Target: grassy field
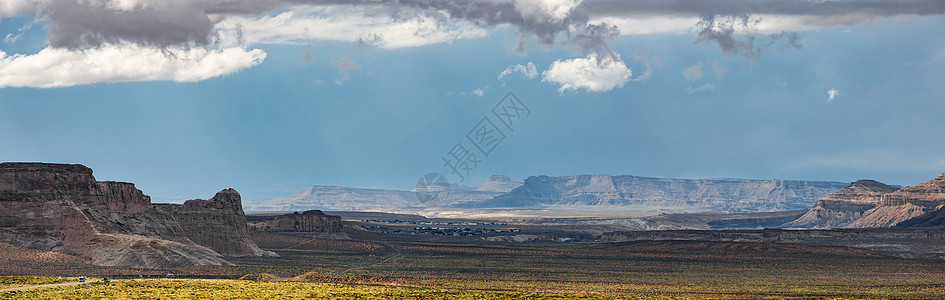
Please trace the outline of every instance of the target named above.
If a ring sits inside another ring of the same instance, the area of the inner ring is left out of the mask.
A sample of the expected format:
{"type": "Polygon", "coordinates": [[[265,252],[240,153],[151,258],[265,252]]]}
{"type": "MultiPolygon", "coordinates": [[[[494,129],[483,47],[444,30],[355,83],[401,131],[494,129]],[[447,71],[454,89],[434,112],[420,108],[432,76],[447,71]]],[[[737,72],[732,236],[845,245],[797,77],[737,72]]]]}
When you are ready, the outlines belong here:
{"type": "Polygon", "coordinates": [[[59,287],[0,293],[0,299],[169,299],[369,299],[619,299],[660,299],[653,297],[622,297],[598,295],[584,295],[468,290],[349,284],[293,282],[274,282],[214,279],[133,279],[131,280],[113,280],[108,283],[95,283],[78,286],[59,287]]]}
{"type": "Polygon", "coordinates": [[[45,276],[0,276],[0,289],[12,288],[15,287],[39,285],[78,281],[78,277],[45,276]]]}
{"type": "Polygon", "coordinates": [[[297,280],[385,284],[446,288],[506,290],[511,291],[707,297],[854,297],[877,298],[941,298],[945,293],[945,262],[889,258],[869,251],[842,247],[816,247],[792,245],[666,241],[612,244],[554,245],[508,245],[421,243],[392,243],[404,253],[378,265],[352,269],[344,274],[312,273],[301,276],[297,280]]]}

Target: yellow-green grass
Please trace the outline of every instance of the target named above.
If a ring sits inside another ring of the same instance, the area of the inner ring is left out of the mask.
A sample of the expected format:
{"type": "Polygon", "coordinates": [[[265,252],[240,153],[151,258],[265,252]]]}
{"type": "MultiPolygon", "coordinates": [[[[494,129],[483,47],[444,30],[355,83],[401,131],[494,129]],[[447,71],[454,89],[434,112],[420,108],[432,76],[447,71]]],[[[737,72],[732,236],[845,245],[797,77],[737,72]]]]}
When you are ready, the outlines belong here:
{"type": "Polygon", "coordinates": [[[12,288],[17,287],[49,284],[78,281],[78,277],[41,276],[0,276],[0,289],[12,288]]]}
{"type": "Polygon", "coordinates": [[[642,297],[548,293],[510,292],[430,288],[423,288],[396,286],[326,283],[255,281],[216,279],[134,279],[130,280],[113,280],[109,283],[94,283],[82,285],[35,289],[22,291],[0,293],[0,299],[14,298],[31,299],[667,299],[662,297],[642,297]]]}

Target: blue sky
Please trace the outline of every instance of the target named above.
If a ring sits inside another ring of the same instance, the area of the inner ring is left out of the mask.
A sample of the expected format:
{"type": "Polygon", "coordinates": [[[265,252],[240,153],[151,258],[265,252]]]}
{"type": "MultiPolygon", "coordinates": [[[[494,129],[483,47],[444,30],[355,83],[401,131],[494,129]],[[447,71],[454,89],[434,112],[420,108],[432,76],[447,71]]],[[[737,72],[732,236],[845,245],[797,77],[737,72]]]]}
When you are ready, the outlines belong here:
{"type": "MultiPolygon", "coordinates": [[[[474,170],[463,183],[476,186],[491,174],[506,174],[518,179],[533,175],[616,174],[688,178],[720,177],[851,181],[867,178],[908,186],[945,172],[943,117],[945,110],[945,21],[942,2],[912,1],[912,9],[859,8],[873,2],[809,2],[803,10],[777,15],[777,6],[739,8],[736,1],[721,1],[717,11],[667,7],[654,12],[601,10],[602,1],[511,2],[495,10],[520,14],[511,21],[472,18],[447,7],[433,13],[407,4],[312,6],[286,4],[231,13],[196,8],[209,19],[209,43],[198,34],[155,34],[181,30],[165,23],[117,31],[89,27],[50,6],[25,1],[0,8],[0,123],[0,160],[81,163],[93,168],[99,180],[131,181],[158,201],[209,197],[222,188],[234,187],[249,199],[269,199],[316,185],[409,189],[427,172],[451,173],[441,160],[508,92],[514,93],[531,111],[474,170]],[[590,25],[605,24],[618,30],[597,34],[590,25]],[[771,37],[782,32],[795,34],[796,40],[771,37]],[[702,26],[711,12],[717,22],[702,26]],[[542,28],[554,30],[551,43],[542,28]],[[726,37],[739,43],[727,49],[726,37]],[[761,56],[743,55],[746,48],[761,56]]],[[[190,15],[190,6],[163,8],[159,1],[52,2],[90,5],[88,13],[190,15]]],[[[135,18],[101,22],[118,26],[135,18]]]]}

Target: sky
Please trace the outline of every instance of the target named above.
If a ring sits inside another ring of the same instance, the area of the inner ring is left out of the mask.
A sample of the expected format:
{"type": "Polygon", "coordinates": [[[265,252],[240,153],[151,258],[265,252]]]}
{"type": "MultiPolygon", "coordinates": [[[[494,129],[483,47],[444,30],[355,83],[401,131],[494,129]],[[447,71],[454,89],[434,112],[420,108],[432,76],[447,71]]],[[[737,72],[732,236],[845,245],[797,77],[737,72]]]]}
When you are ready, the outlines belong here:
{"type": "Polygon", "coordinates": [[[232,186],[248,200],[281,197],[317,184],[410,190],[425,173],[442,173],[450,182],[477,186],[493,173],[520,179],[535,175],[619,174],[659,177],[829,180],[847,182],[867,178],[898,185],[913,185],[945,172],[945,83],[945,2],[934,0],[892,1],[711,1],[505,0],[471,1],[422,0],[376,1],[221,0],[0,0],[0,161],[34,161],[83,164],[92,168],[97,179],[133,182],[156,202],[212,197],[215,192],[232,186]]]}

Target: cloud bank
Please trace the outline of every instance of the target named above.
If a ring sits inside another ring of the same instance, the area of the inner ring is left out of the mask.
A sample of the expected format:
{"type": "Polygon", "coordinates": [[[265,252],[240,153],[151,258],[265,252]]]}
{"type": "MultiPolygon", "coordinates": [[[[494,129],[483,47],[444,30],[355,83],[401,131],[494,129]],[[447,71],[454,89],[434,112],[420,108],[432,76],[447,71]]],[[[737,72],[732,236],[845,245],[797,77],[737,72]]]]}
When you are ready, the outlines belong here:
{"type": "MultiPolygon", "coordinates": [[[[727,56],[758,60],[767,48],[802,48],[801,37],[796,31],[872,22],[879,18],[894,16],[945,14],[945,2],[939,0],[863,1],[830,1],[728,0],[712,1],[688,0],[672,1],[650,0],[514,0],[463,1],[443,0],[336,0],[314,1],[292,0],[0,0],[0,17],[29,16],[46,25],[48,47],[39,53],[6,55],[4,60],[48,60],[50,56],[78,58],[81,65],[91,54],[112,51],[115,63],[138,59],[144,55],[122,50],[134,47],[150,55],[195,51],[207,54],[207,60],[214,53],[252,53],[230,64],[207,64],[192,55],[181,59],[171,54],[162,60],[166,66],[203,66],[209,69],[191,73],[224,75],[253,66],[266,57],[261,49],[246,50],[246,45],[275,44],[303,45],[322,40],[356,42],[359,48],[372,47],[387,49],[419,46],[487,36],[494,28],[511,28],[519,33],[518,51],[523,52],[530,41],[553,47],[570,47],[586,58],[555,61],[559,68],[581,64],[593,55],[601,69],[626,67],[609,43],[617,35],[681,32],[695,33],[697,42],[715,45],[727,56]]],[[[155,73],[127,72],[112,75],[86,74],[79,68],[49,66],[58,69],[57,73],[75,72],[60,77],[79,78],[84,75],[97,80],[15,80],[8,77],[0,81],[0,86],[21,86],[44,87],[100,82],[159,80],[179,80],[172,67],[152,68],[155,73]]],[[[548,82],[567,82],[558,71],[549,69],[548,82]]],[[[623,82],[623,72],[608,72],[616,77],[606,82],[623,82]]],[[[120,70],[122,66],[110,65],[102,69],[120,70]]],[[[15,42],[15,34],[8,39],[15,42]]]]}

